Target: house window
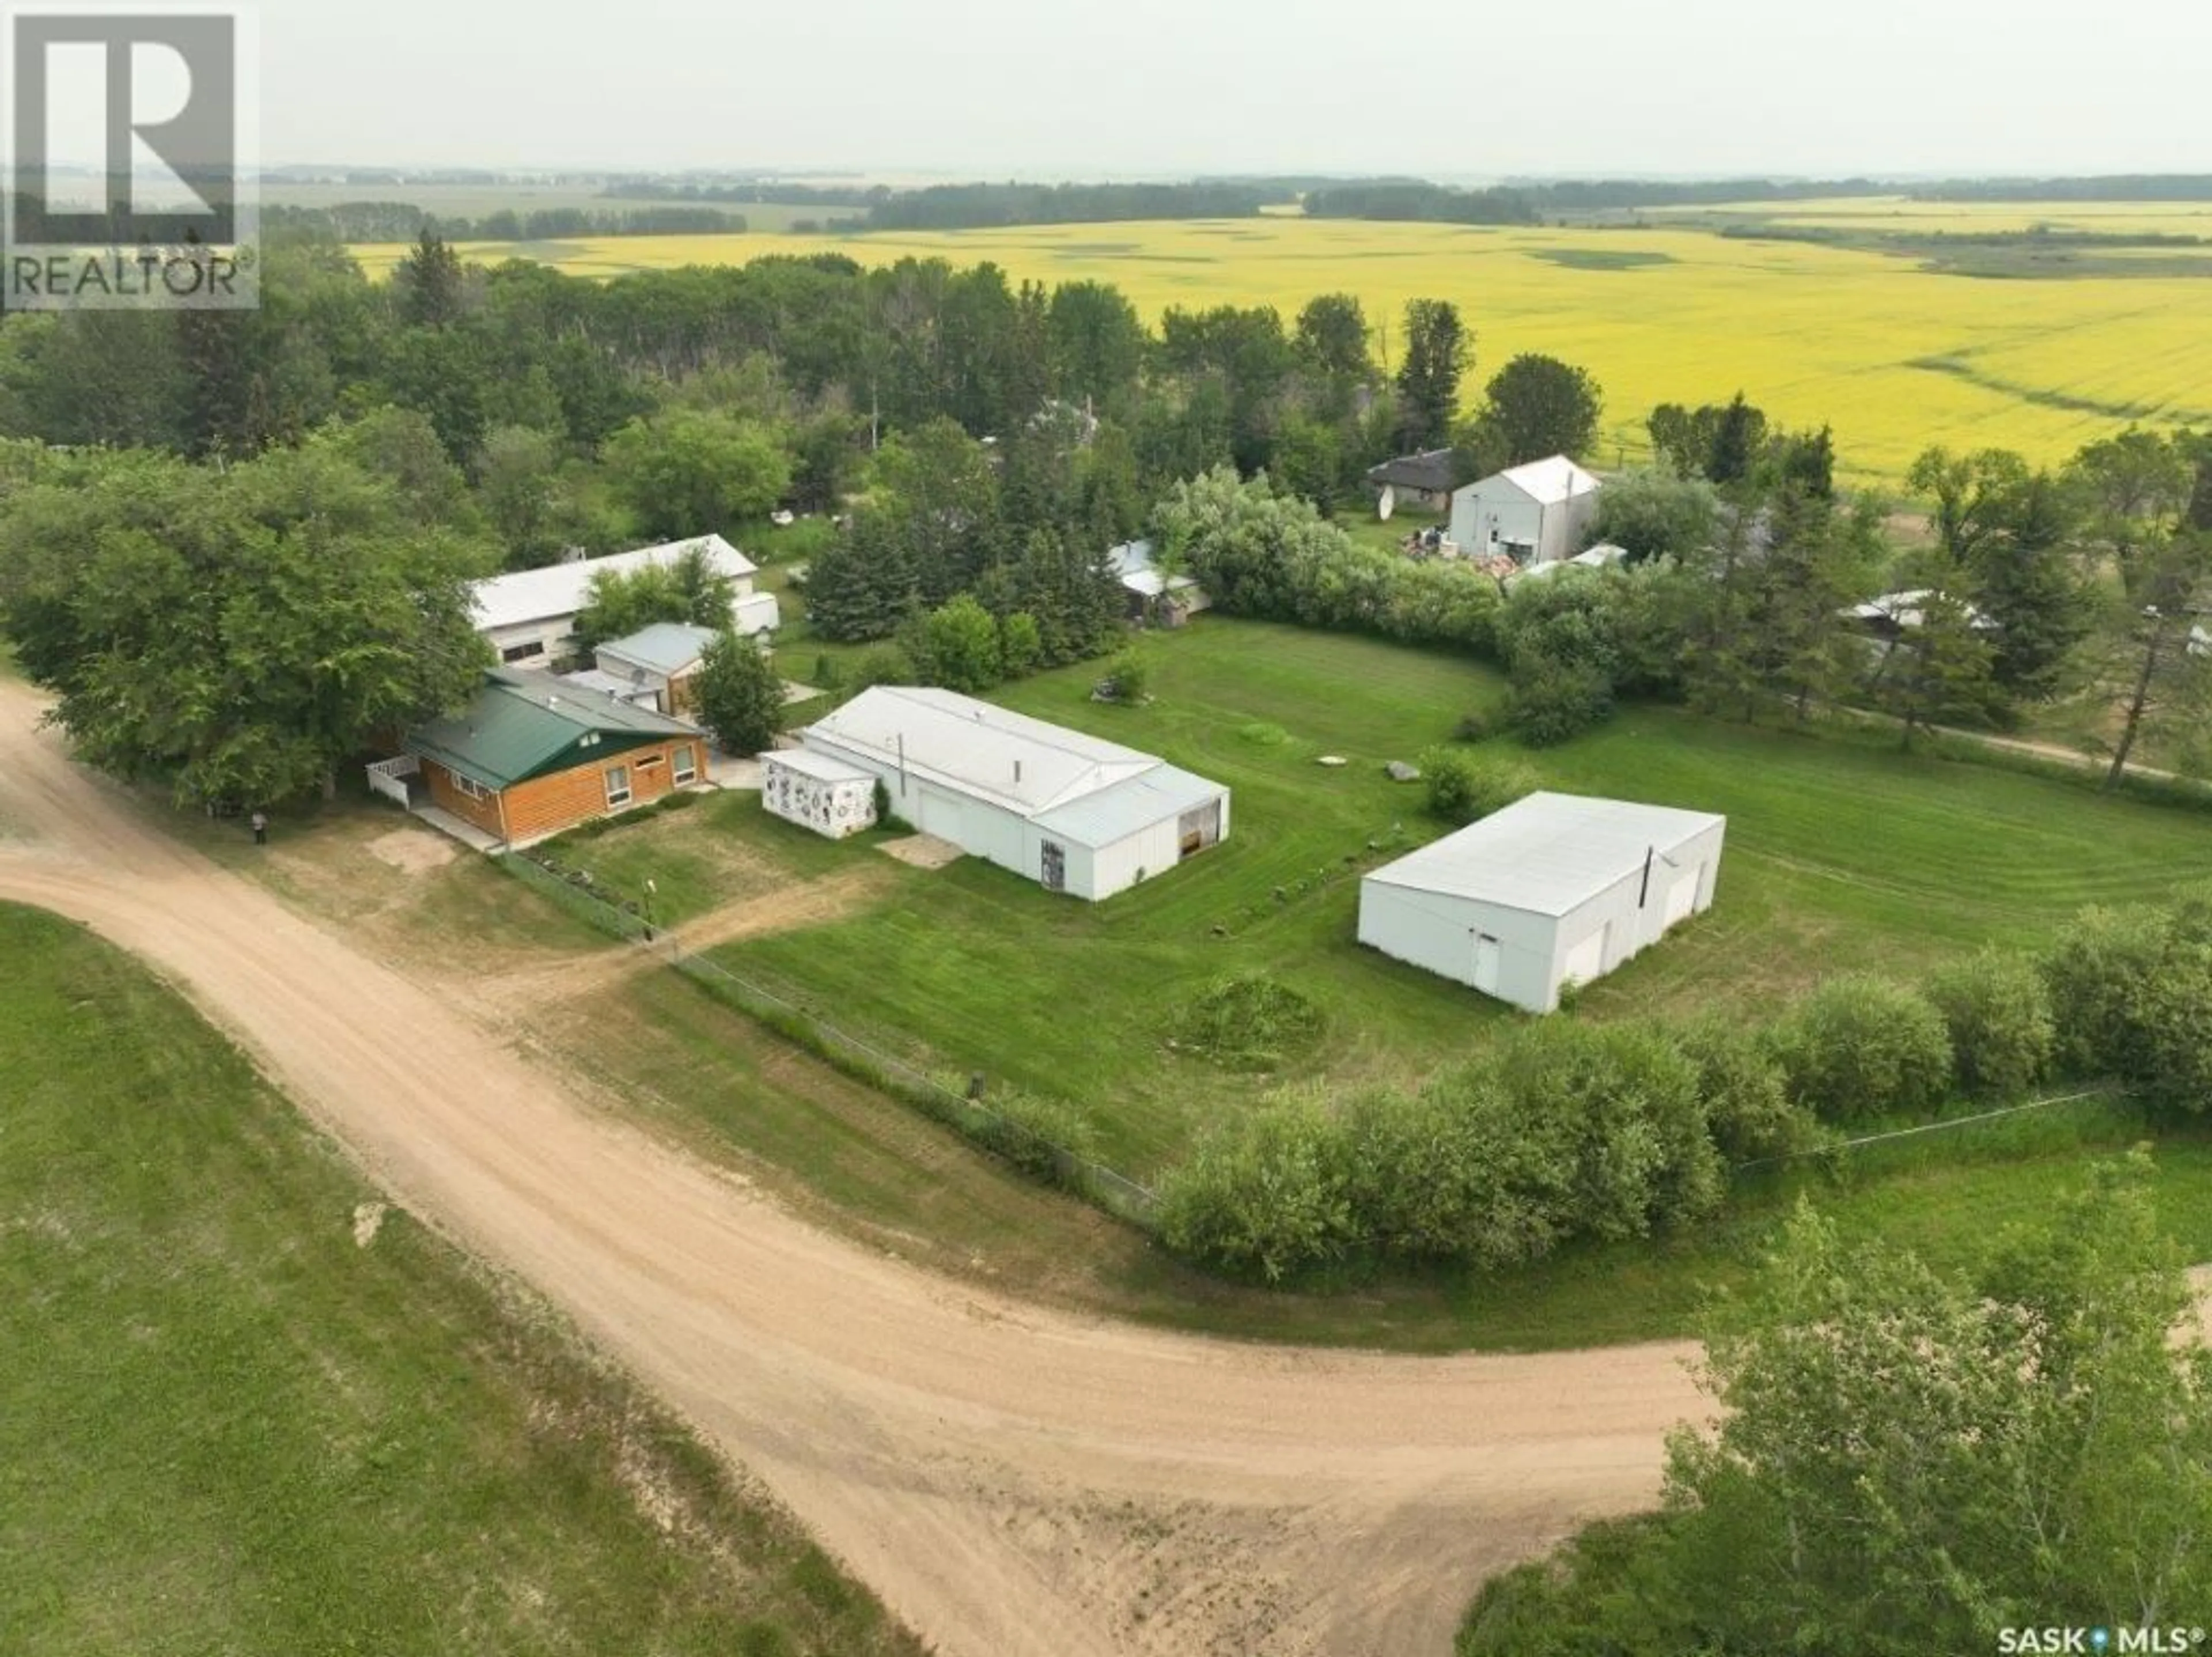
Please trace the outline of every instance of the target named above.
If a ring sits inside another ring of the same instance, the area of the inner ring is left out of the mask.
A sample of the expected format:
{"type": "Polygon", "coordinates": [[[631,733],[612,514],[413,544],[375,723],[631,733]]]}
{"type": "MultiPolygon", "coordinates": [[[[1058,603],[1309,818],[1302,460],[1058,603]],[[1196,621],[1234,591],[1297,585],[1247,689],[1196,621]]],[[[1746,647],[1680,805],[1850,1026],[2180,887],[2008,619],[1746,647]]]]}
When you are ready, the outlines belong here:
{"type": "Polygon", "coordinates": [[[697,780],[696,751],[692,745],[684,744],[672,750],[674,765],[672,777],[674,784],[678,787],[689,786],[697,780]]]}
{"type": "Polygon", "coordinates": [[[471,779],[457,772],[449,773],[456,792],[461,796],[472,801],[481,801],[486,797],[488,791],[471,779]]]}
{"type": "Polygon", "coordinates": [[[629,803],[632,798],[629,768],[625,765],[609,767],[605,773],[607,804],[610,809],[618,808],[629,803]]]}
{"type": "Polygon", "coordinates": [[[663,758],[657,754],[642,757],[636,763],[639,771],[649,771],[658,769],[663,763],[663,758]]]}
{"type": "Polygon", "coordinates": [[[501,657],[505,663],[513,664],[541,657],[545,654],[545,646],[542,640],[503,649],[501,657]]]}

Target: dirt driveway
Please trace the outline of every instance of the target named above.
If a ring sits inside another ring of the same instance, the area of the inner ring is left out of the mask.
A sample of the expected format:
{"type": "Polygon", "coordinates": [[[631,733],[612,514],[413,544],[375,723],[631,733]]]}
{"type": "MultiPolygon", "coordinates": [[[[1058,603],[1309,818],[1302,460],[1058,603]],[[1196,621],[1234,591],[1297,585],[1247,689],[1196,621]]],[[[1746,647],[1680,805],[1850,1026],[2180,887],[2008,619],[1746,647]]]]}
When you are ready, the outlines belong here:
{"type": "Polygon", "coordinates": [[[404,1203],[531,1282],[783,1500],[927,1640],[957,1657],[1212,1653],[1441,1654],[1474,1584],[1590,1515],[1643,1505],[1655,1495],[1663,1429],[1698,1407],[1676,1345],[1530,1357],[1417,1358],[1297,1351],[1175,1337],[1040,1310],[942,1281],[807,1227],[759,1193],[587,1108],[455,1005],[363,955],[265,893],[152,832],[33,729],[40,704],[21,686],[0,680],[0,797],[27,838],[0,843],[0,895],[74,915],[152,963],[231,1032],[404,1203]]]}

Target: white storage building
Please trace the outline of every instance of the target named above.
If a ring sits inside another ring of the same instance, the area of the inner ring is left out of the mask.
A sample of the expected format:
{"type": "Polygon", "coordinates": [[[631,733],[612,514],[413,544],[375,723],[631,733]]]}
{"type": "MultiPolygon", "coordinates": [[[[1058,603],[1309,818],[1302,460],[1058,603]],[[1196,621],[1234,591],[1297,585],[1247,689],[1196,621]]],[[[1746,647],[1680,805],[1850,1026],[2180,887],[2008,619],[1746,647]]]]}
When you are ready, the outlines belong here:
{"type": "Polygon", "coordinates": [[[849,838],[875,825],[874,774],[823,753],[799,749],[772,751],[763,755],[763,802],[767,812],[832,838],[849,838]]]}
{"type": "Polygon", "coordinates": [[[1553,456],[1494,474],[1455,491],[1452,496],[1449,534],[1464,557],[1484,559],[1504,556],[1525,567],[1556,562],[1574,556],[1595,524],[1601,481],[1565,456],[1553,456]]]}
{"type": "Polygon", "coordinates": [[[1533,1012],[1556,1011],[1564,984],[1592,981],[1627,961],[1674,924],[1711,906],[1723,849],[1726,819],[1709,813],[1596,798],[1539,793],[1369,874],[1362,882],[1358,936],[1363,944],[1533,1012]]]}
{"type": "Polygon", "coordinates": [[[1141,752],[945,690],[880,686],[868,690],[801,734],[805,749],[862,770],[885,784],[892,813],[914,827],[1057,891],[1098,901],[1168,869],[1229,836],[1231,790],[1141,752]]]}
{"type": "Polygon", "coordinates": [[[500,576],[474,582],[472,593],[476,629],[491,643],[504,665],[529,668],[552,666],[574,655],[576,618],[588,602],[592,578],[604,573],[630,574],[651,566],[672,566],[696,549],[716,571],[732,579],[735,590],[730,621],[744,636],[775,630],[780,624],[780,608],[775,595],[753,591],[757,566],[718,533],[699,538],[588,559],[580,559],[500,576]]]}

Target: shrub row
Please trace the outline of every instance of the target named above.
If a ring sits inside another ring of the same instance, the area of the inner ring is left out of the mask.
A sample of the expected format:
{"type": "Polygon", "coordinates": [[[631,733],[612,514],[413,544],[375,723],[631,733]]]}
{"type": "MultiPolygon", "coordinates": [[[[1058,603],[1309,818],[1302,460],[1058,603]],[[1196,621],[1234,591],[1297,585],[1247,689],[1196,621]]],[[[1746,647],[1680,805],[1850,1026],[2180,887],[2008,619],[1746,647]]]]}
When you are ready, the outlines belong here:
{"type": "Polygon", "coordinates": [[[2197,1114],[2212,1108],[2212,886],[2164,907],[2085,911],[2039,955],[1991,950],[1938,972],[1922,990],[1864,975],[1829,980],[1764,1030],[1723,1021],[1588,1026],[1564,1018],[1522,1026],[1483,1061],[1445,1071],[1416,1093],[1368,1093],[1334,1103],[1311,1092],[1286,1096],[1220,1125],[1161,1185],[1158,1221],[1169,1246],[1212,1266],[1275,1281],[1349,1261],[1457,1261],[1484,1270],[1528,1264],[1573,1240],[1620,1240],[1697,1222],[1724,1202],[1729,1167],[1814,1148],[1839,1127],[1925,1117],[1960,1093],[2016,1100],[2055,1075],[2119,1080],[2155,1107],[2197,1114]]]}
{"type": "Polygon", "coordinates": [[[1312,1091],[1287,1094],[1222,1126],[1161,1186],[1158,1220],[1164,1240],[1179,1252],[1233,1272],[1277,1281],[1346,1260],[1461,1261],[1485,1270],[1528,1264],[1576,1238],[1623,1239],[1686,1225],[1712,1213],[1725,1196],[1724,1143],[1769,1151],[1806,1142],[1812,1124],[1782,1102],[1779,1076],[1747,1039],[1703,1030],[1697,1052],[1656,1025],[1594,1026],[1556,1020],[1521,1029],[1490,1060],[1444,1071],[1417,1093],[1369,1092],[1334,1105],[1312,1091]],[[1709,1096],[1716,1075],[1729,1086],[1709,1096]]]}

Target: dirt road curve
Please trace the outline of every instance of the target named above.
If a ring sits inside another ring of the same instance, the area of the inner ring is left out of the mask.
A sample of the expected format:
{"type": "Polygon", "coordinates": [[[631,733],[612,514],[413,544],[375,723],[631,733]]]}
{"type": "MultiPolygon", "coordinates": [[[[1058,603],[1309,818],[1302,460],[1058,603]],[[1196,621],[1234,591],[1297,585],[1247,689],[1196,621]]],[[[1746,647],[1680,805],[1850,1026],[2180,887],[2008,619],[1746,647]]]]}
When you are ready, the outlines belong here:
{"type": "Polygon", "coordinates": [[[0,680],[0,894],[74,916],[152,963],[249,1047],[397,1196],[536,1285],[789,1505],[923,1636],[957,1657],[1143,1653],[1441,1654],[1474,1582],[1591,1514],[1642,1504],[1655,1493],[1662,1429],[1698,1406],[1673,1346],[1529,1358],[1419,1359],[1275,1350],[1134,1331],[989,1299],[824,1235],[737,1183],[587,1109],[454,1009],[234,877],[148,830],[32,728],[40,705],[21,687],[0,680]]]}

